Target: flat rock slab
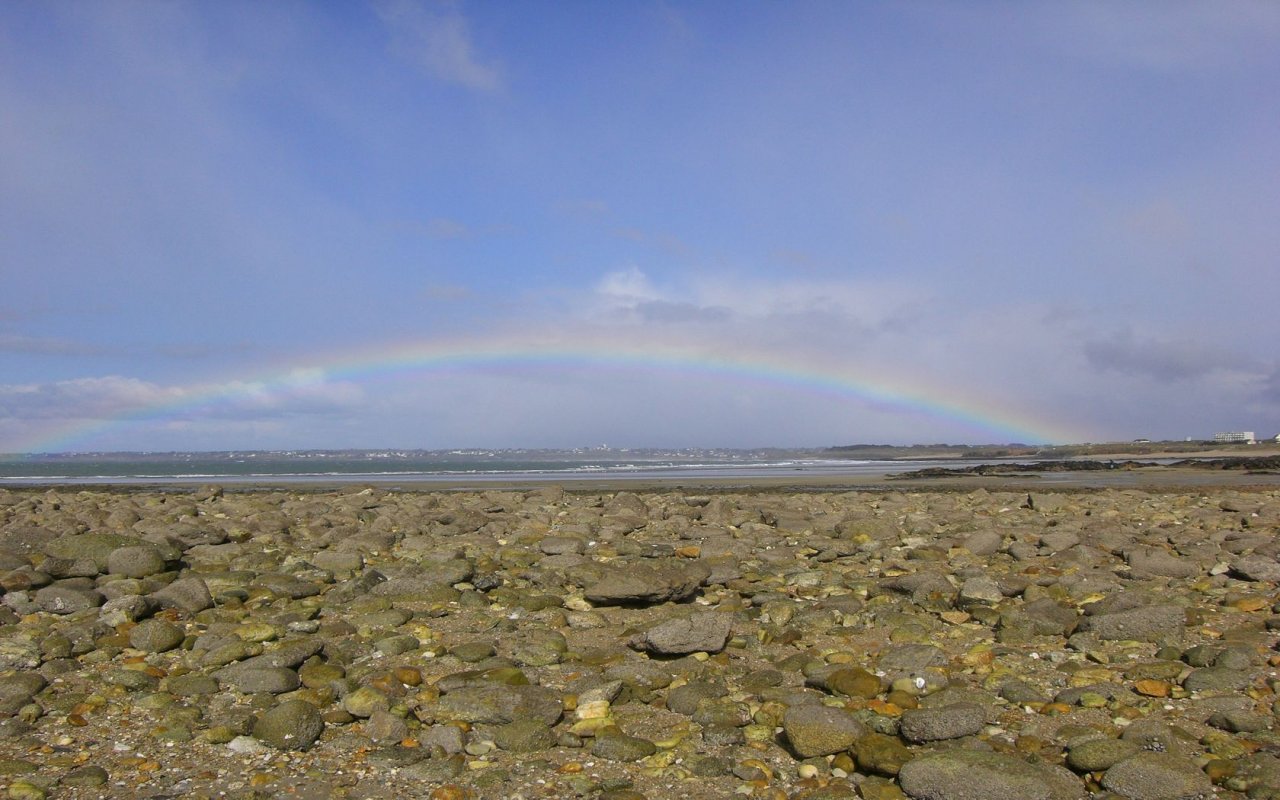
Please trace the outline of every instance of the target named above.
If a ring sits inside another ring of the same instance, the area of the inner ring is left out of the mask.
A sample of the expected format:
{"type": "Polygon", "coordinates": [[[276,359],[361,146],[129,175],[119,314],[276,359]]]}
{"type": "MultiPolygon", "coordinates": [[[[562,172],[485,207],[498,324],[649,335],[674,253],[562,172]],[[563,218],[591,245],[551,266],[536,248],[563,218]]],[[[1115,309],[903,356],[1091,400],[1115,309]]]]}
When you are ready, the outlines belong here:
{"type": "Polygon", "coordinates": [[[1184,609],[1174,605],[1152,605],[1101,614],[1086,618],[1087,630],[1104,640],[1130,640],[1152,642],[1168,640],[1180,640],[1183,636],[1186,617],[1184,609]]]}
{"type": "Polygon", "coordinates": [[[663,622],[636,637],[633,644],[649,652],[662,655],[682,655],[697,652],[717,653],[725,647],[731,633],[731,619],[729,615],[712,611],[705,611],[685,617],[663,622]]]}
{"type": "Polygon", "coordinates": [[[1076,800],[1085,796],[1083,784],[1064,768],[1047,765],[1035,765],[1013,756],[983,751],[958,749],[921,756],[902,766],[899,776],[899,784],[904,793],[915,800],[1076,800]]]}
{"type": "Polygon", "coordinates": [[[917,743],[958,738],[979,733],[984,726],[985,716],[983,708],[975,703],[960,703],[941,707],[908,710],[903,713],[900,723],[900,731],[903,738],[911,742],[917,743]]]}
{"type": "Polygon", "coordinates": [[[1280,562],[1273,558],[1255,554],[1240,558],[1231,564],[1231,571],[1243,580],[1254,581],[1280,582],[1280,562]]]}
{"type": "Polygon", "coordinates": [[[671,564],[655,566],[632,564],[610,568],[584,591],[585,598],[595,605],[645,605],[689,599],[710,575],[710,570],[706,565],[694,563],[686,565],[671,564]]]}
{"type": "Polygon", "coordinates": [[[1210,797],[1214,794],[1212,784],[1206,773],[1188,759],[1167,753],[1143,751],[1110,767],[1103,776],[1102,787],[1132,800],[1182,800],[1186,798],[1210,797]]]}

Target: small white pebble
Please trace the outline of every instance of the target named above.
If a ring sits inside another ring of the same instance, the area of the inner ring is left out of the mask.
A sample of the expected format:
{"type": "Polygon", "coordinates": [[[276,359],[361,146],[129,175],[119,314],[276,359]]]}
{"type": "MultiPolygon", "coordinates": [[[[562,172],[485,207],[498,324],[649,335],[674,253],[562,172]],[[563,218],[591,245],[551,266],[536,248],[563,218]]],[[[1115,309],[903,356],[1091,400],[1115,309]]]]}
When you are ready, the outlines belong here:
{"type": "Polygon", "coordinates": [[[848,777],[848,773],[844,770],[840,768],[834,768],[830,771],[833,778],[842,779],[848,777]]]}

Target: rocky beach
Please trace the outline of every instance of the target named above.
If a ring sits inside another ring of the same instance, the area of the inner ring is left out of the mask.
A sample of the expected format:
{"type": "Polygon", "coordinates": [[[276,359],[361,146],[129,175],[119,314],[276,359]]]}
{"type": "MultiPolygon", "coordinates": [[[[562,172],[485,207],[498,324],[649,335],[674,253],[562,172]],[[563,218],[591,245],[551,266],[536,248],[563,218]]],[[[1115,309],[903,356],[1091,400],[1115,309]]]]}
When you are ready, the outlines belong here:
{"type": "Polygon", "coordinates": [[[818,488],[606,487],[393,491],[384,488],[0,489],[0,785],[9,798],[588,798],[595,800],[734,797],[889,800],[1279,798],[1280,487],[1235,483],[1096,488],[1000,482],[818,488]]]}

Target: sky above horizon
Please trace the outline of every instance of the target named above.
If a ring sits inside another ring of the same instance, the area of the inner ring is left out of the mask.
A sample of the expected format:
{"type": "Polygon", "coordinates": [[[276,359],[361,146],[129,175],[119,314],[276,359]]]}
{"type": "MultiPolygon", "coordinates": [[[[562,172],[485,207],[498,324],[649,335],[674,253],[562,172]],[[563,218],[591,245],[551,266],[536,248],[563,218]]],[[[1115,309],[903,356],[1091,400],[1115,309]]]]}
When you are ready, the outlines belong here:
{"type": "Polygon", "coordinates": [[[645,446],[730,447],[1206,438],[1221,430],[1280,431],[1280,5],[1272,2],[435,2],[136,2],[0,3],[0,451],[645,446]]]}

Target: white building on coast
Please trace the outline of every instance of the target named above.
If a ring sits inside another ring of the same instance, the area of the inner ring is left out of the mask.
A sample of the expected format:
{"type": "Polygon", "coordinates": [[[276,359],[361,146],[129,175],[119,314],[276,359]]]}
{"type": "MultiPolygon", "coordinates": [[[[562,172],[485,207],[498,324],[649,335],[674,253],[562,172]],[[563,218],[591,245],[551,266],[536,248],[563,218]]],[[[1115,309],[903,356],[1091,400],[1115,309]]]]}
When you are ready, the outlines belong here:
{"type": "Polygon", "coordinates": [[[1233,443],[1256,444],[1257,440],[1254,432],[1250,431],[1244,431],[1240,432],[1227,432],[1215,433],[1213,439],[1214,443],[1233,443]]]}

